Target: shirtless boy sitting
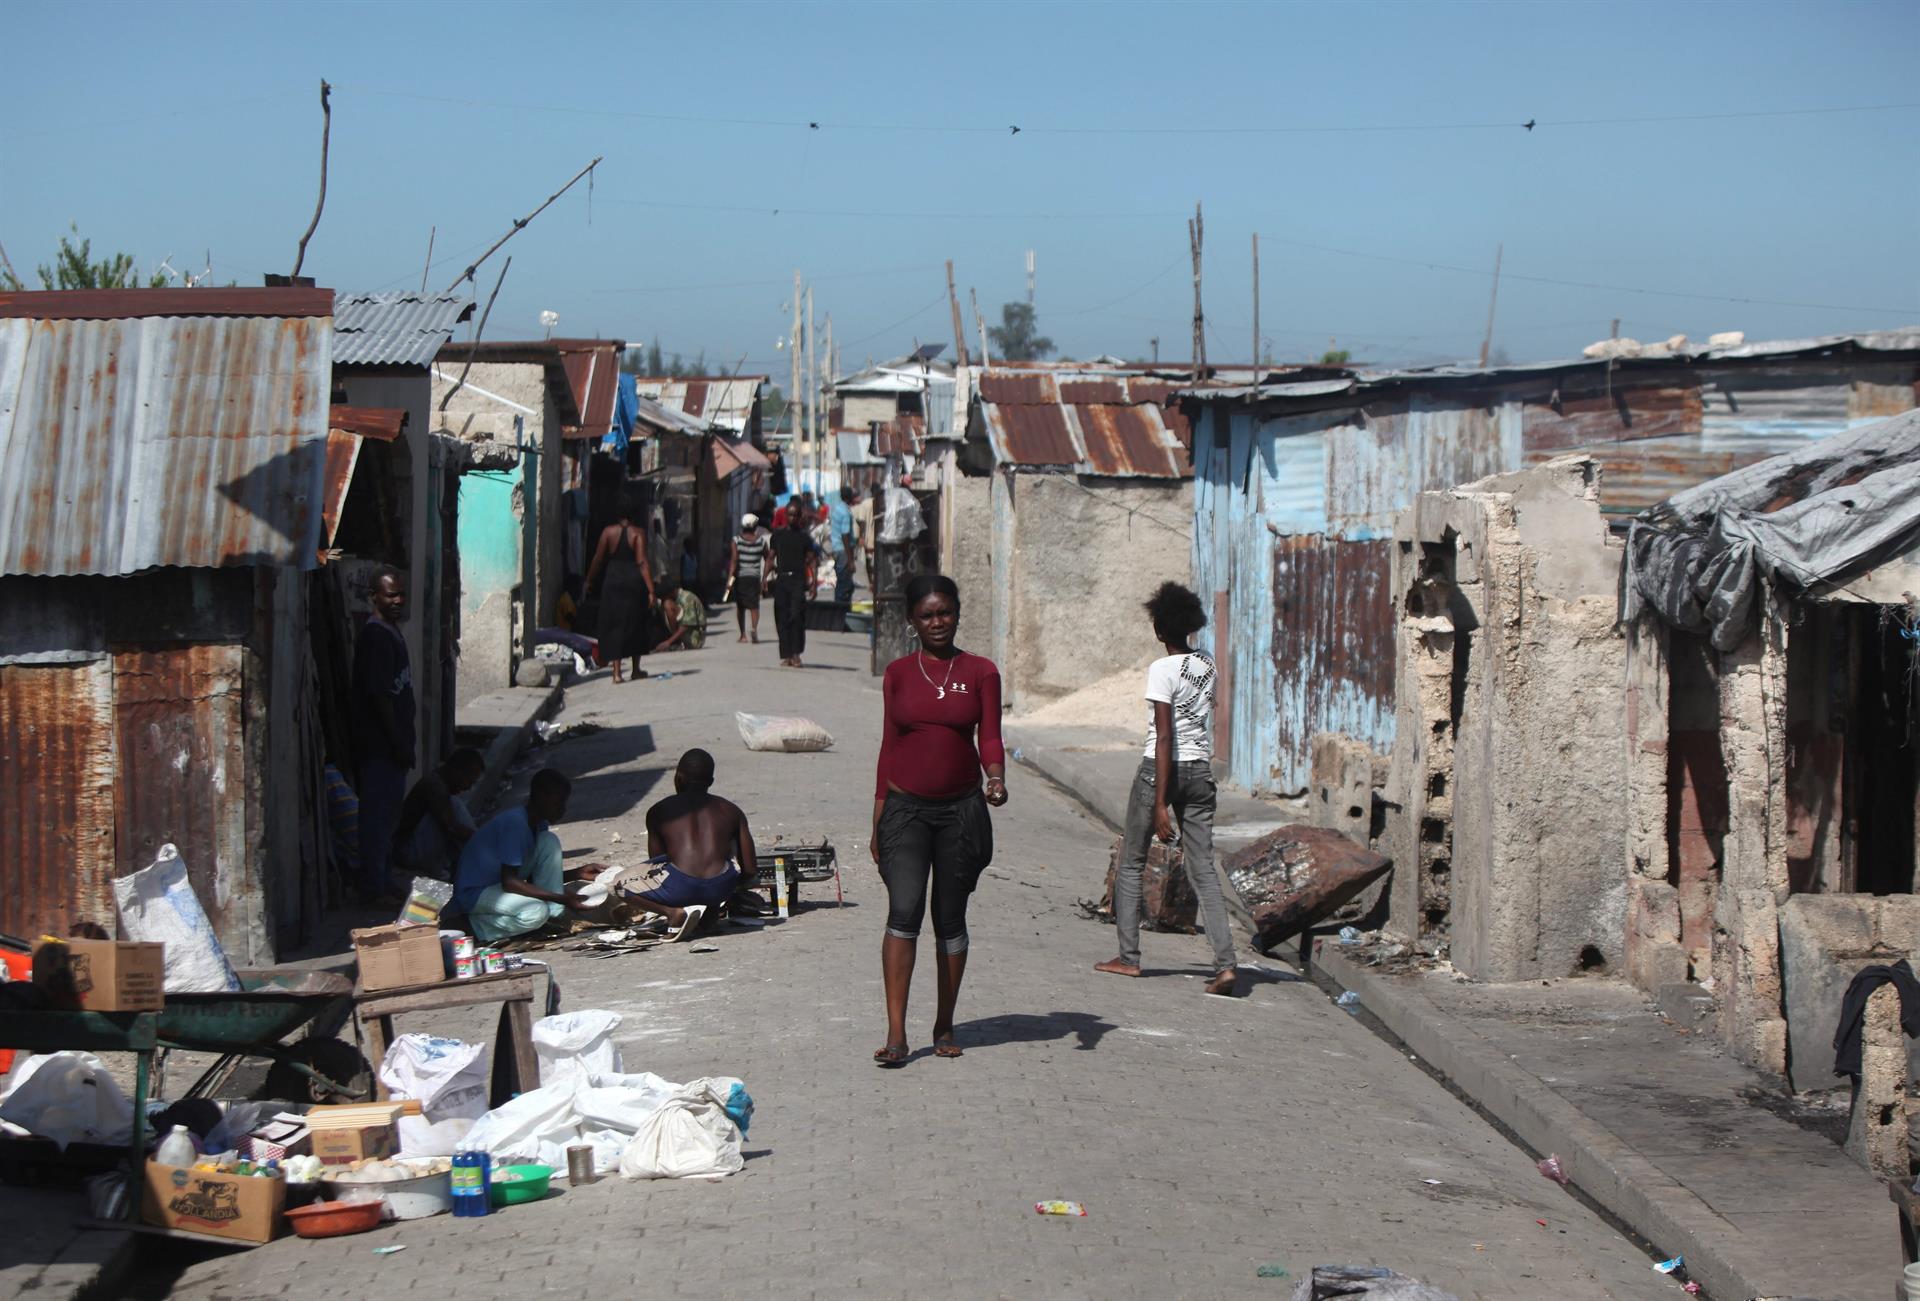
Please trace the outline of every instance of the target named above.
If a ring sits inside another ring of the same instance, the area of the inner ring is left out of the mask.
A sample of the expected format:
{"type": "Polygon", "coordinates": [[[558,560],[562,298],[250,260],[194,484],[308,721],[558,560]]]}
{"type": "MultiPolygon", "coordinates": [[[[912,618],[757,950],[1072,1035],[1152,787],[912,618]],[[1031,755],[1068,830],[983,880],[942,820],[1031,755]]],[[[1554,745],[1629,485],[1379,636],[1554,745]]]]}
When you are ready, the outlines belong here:
{"type": "Polygon", "coordinates": [[[620,882],[623,901],[664,917],[670,928],[670,940],[681,940],[695,931],[706,911],[729,900],[742,880],[753,881],[757,874],[754,845],[746,816],[733,802],[709,792],[714,778],[714,760],[706,750],[693,748],[682,755],[674,774],[676,794],[654,804],[646,814],[649,862],[637,880],[629,877],[620,882]]]}

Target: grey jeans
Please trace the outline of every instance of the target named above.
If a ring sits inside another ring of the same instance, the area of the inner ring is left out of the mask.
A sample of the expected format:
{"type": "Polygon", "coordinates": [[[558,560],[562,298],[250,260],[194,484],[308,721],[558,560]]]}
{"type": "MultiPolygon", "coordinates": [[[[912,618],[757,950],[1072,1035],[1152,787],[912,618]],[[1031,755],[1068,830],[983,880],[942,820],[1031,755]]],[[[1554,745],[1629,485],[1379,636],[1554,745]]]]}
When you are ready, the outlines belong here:
{"type": "MultiPolygon", "coordinates": [[[[1174,763],[1169,801],[1181,837],[1184,867],[1198,901],[1202,925],[1214,951],[1214,971],[1228,971],[1236,965],[1230,921],[1214,862],[1213,841],[1216,789],[1209,762],[1201,760],[1174,763]]],[[[1142,902],[1142,875],[1152,835],[1156,776],[1154,759],[1143,759],[1131,789],[1121,857],[1115,879],[1113,903],[1121,960],[1137,966],[1140,962],[1139,928],[1142,902]]]]}

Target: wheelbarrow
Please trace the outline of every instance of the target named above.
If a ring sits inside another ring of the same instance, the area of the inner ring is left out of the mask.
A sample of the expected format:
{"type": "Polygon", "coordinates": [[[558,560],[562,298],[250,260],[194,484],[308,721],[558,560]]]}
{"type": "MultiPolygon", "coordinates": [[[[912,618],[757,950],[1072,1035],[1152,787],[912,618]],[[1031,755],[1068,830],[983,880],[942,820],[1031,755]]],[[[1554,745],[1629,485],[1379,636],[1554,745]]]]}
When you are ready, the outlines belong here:
{"type": "Polygon", "coordinates": [[[313,1102],[371,1098],[368,1063],[356,1047],[333,1034],[351,1017],[353,985],[341,975],[295,968],[270,968],[237,971],[243,987],[239,992],[168,993],[156,1027],[159,1048],[216,1054],[216,1059],[181,1098],[212,1097],[245,1058],[264,1058],[272,1061],[260,1097],[313,1102]],[[290,1045],[281,1042],[299,1028],[318,1022],[314,1032],[290,1045]]]}

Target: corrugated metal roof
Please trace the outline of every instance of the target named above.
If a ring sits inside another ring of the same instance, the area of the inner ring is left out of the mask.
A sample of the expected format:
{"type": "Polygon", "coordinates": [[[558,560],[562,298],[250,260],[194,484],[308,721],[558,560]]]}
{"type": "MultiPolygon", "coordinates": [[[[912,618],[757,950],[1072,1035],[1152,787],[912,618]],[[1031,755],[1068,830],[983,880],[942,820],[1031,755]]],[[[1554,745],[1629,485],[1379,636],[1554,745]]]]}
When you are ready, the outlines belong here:
{"type": "Polygon", "coordinates": [[[335,295],[332,289],[304,287],[246,288],[206,288],[186,289],[127,289],[0,292],[0,317],[42,320],[129,320],[153,317],[330,317],[335,295]]]}
{"type": "Polygon", "coordinates": [[[705,424],[675,408],[666,405],[654,398],[642,395],[637,397],[636,423],[648,426],[657,433],[675,433],[698,437],[706,432],[705,424]]]}
{"type": "MultiPolygon", "coordinates": [[[[260,563],[312,568],[320,535],[333,330],[330,316],[146,316],[130,319],[30,319],[31,295],[11,295],[12,318],[0,320],[0,520],[0,574],[128,574],[156,566],[204,567],[260,563]]],[[[261,303],[293,291],[259,291],[261,303]]]]}
{"type": "Polygon", "coordinates": [[[871,444],[873,453],[881,459],[892,455],[917,456],[923,448],[926,434],[926,422],[924,416],[913,414],[901,414],[888,421],[875,421],[872,426],[871,444]]]}
{"type": "Polygon", "coordinates": [[[1036,466],[1073,466],[1083,459],[1070,424],[1071,409],[1054,404],[986,403],[983,408],[987,432],[997,460],[1002,464],[1036,466]]]}
{"type": "Polygon", "coordinates": [[[723,482],[737,470],[770,470],[771,463],[765,455],[750,442],[744,439],[714,435],[709,446],[709,454],[717,477],[723,482]]]}
{"type": "Polygon", "coordinates": [[[884,463],[882,458],[875,456],[870,449],[872,438],[871,431],[839,429],[832,431],[836,442],[839,463],[843,465],[876,465],[884,463]]]}
{"type": "Polygon", "coordinates": [[[1160,404],[1174,388],[1172,380],[1115,373],[1002,371],[991,369],[978,372],[975,382],[989,439],[1001,464],[1075,467],[1080,474],[1171,479],[1188,477],[1192,472],[1188,446],[1192,439],[1183,416],[1175,428],[1160,404]]]}
{"type": "Polygon", "coordinates": [[[397,439],[408,423],[409,413],[405,408],[387,408],[359,407],[335,404],[329,408],[328,429],[387,442],[397,439]]]}
{"type": "Polygon", "coordinates": [[[392,365],[425,368],[431,365],[451,336],[456,325],[472,316],[474,301],[462,295],[426,295],[402,292],[379,294],[340,294],[334,302],[334,365],[392,365]]]}
{"type": "Polygon", "coordinates": [[[769,378],[764,375],[743,375],[736,377],[636,377],[636,389],[640,396],[653,399],[672,409],[700,419],[705,426],[720,426],[736,433],[745,432],[758,404],[760,392],[769,378]]]}
{"type": "Polygon", "coordinates": [[[604,438],[612,429],[619,388],[618,359],[624,345],[617,341],[579,343],[570,341],[556,341],[580,417],[580,424],[565,427],[563,438],[604,438]]]}

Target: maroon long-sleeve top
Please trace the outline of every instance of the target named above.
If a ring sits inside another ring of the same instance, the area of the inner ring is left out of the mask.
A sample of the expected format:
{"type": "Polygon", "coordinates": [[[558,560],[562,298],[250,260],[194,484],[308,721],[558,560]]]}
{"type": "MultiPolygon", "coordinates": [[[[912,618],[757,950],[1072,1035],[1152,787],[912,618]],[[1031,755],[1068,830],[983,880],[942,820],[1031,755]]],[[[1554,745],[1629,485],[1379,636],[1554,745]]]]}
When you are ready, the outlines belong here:
{"type": "Polygon", "coordinates": [[[983,766],[1005,764],[1005,753],[1000,731],[1001,685],[996,665],[989,659],[959,651],[950,661],[916,652],[890,663],[883,677],[884,721],[877,771],[876,799],[885,799],[889,786],[930,799],[954,798],[978,787],[983,766]]]}

